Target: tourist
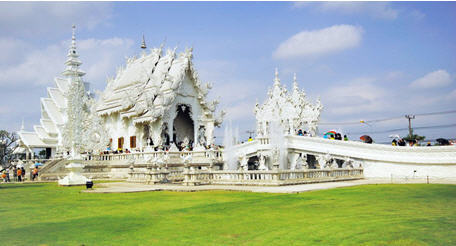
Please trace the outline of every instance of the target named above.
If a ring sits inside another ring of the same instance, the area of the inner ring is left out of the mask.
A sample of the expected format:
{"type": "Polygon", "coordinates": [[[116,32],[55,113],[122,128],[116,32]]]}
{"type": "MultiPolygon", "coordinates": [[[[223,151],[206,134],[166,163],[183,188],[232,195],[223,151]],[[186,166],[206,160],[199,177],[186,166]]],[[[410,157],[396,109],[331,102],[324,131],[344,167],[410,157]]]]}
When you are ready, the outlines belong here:
{"type": "Polygon", "coordinates": [[[305,130],[303,133],[303,136],[309,136],[309,132],[308,134],[305,130]]]}
{"type": "Polygon", "coordinates": [[[22,169],[20,168],[18,168],[17,171],[18,182],[22,182],[22,169]]]}
{"type": "Polygon", "coordinates": [[[9,169],[8,167],[6,170],[6,178],[7,182],[12,182],[10,180],[9,169]]]}
{"type": "Polygon", "coordinates": [[[38,167],[35,167],[32,172],[32,179],[34,182],[35,178],[39,177],[38,176],[38,167]]]}
{"type": "Polygon", "coordinates": [[[22,167],[21,170],[22,181],[25,181],[25,178],[26,172],[24,167],[22,167]]]}
{"type": "Polygon", "coordinates": [[[298,136],[303,136],[303,132],[302,129],[299,129],[298,132],[298,136]]]}
{"type": "Polygon", "coordinates": [[[429,142],[428,141],[427,146],[431,146],[431,143],[429,142]]]}
{"type": "Polygon", "coordinates": [[[253,140],[251,136],[248,138],[248,142],[254,141],[253,140]]]}
{"type": "Polygon", "coordinates": [[[397,146],[397,141],[398,140],[394,139],[392,141],[392,146],[397,146]]]}
{"type": "Polygon", "coordinates": [[[17,182],[17,168],[15,165],[13,168],[13,181],[16,182],[17,182]]]}
{"type": "Polygon", "coordinates": [[[5,169],[2,173],[1,178],[2,176],[3,182],[7,183],[6,182],[6,173],[5,169]]]}
{"type": "Polygon", "coordinates": [[[344,141],[348,141],[349,140],[347,136],[348,135],[344,135],[344,141]]]}

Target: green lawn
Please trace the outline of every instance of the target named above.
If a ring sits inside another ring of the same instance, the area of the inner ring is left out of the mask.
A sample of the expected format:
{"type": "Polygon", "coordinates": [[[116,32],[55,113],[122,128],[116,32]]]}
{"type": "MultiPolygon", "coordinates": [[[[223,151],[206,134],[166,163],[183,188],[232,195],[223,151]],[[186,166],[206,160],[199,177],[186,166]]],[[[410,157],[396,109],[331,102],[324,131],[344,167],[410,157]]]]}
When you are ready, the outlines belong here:
{"type": "Polygon", "coordinates": [[[83,187],[59,187],[53,184],[32,184],[0,185],[0,245],[210,245],[418,245],[456,245],[456,185],[370,185],[294,194],[270,194],[239,192],[211,191],[207,192],[150,192],[119,194],[92,194],[79,192],[83,187]]]}

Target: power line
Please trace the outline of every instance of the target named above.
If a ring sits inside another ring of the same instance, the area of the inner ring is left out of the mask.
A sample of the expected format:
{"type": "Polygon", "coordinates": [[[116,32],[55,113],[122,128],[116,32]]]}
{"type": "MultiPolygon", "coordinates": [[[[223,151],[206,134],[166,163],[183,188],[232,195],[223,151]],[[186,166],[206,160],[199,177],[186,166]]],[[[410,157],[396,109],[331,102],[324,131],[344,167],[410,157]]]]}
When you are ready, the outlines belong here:
{"type": "MultiPolygon", "coordinates": [[[[401,131],[405,131],[409,129],[407,128],[396,128],[398,129],[393,129],[380,131],[368,132],[350,132],[347,134],[371,134],[388,133],[401,131]]],[[[413,129],[430,129],[441,128],[445,128],[456,127],[456,124],[448,124],[446,125],[427,126],[414,127],[413,129]]]]}
{"type": "MultiPolygon", "coordinates": [[[[368,120],[357,121],[347,122],[322,122],[318,124],[320,125],[351,125],[363,123],[375,123],[380,122],[393,120],[398,119],[403,119],[404,116],[396,116],[398,117],[393,117],[380,119],[368,120]]],[[[451,110],[449,111],[433,112],[429,113],[413,114],[416,116],[424,116],[439,115],[456,113],[456,110],[451,110]]]]}

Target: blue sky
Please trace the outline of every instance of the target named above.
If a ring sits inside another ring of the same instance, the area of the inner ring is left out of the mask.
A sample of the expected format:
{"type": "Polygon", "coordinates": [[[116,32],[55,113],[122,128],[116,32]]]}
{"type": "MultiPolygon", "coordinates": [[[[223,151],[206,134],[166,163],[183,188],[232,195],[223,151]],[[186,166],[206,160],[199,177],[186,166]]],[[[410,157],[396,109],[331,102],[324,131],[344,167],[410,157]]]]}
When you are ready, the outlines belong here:
{"type": "MultiPolygon", "coordinates": [[[[321,122],[347,122],[394,117],[409,114],[454,110],[456,101],[456,2],[357,2],[353,3],[325,2],[300,3],[290,2],[132,2],[72,3],[22,3],[0,2],[0,95],[0,129],[17,130],[23,117],[27,129],[38,123],[40,115],[39,98],[46,95],[46,86],[53,86],[53,78],[63,70],[71,33],[71,24],[77,24],[77,41],[83,69],[87,72],[86,79],[95,90],[103,90],[107,76],[114,76],[117,67],[124,65],[126,56],[138,55],[142,33],[149,47],[159,46],[163,42],[170,48],[194,46],[194,62],[202,80],[215,84],[210,96],[221,100],[220,108],[228,111],[228,118],[239,128],[241,136],[246,137],[245,131],[254,128],[253,108],[256,98],[262,103],[272,82],[275,66],[279,69],[281,81],[290,88],[293,72],[297,73],[298,83],[313,101],[320,95],[324,108],[321,122]]],[[[407,120],[403,118],[371,124],[337,125],[322,125],[320,130],[338,129],[351,134],[352,139],[363,133],[371,133],[377,142],[388,141],[388,134],[407,134],[404,130],[388,133],[374,133],[387,130],[407,127],[407,120]]],[[[456,123],[456,113],[429,117],[419,116],[412,122],[414,126],[446,125],[456,123]]],[[[417,133],[432,139],[442,136],[455,137],[456,127],[450,128],[417,130],[417,133]]],[[[222,137],[222,131],[217,131],[216,136],[222,137]]]]}

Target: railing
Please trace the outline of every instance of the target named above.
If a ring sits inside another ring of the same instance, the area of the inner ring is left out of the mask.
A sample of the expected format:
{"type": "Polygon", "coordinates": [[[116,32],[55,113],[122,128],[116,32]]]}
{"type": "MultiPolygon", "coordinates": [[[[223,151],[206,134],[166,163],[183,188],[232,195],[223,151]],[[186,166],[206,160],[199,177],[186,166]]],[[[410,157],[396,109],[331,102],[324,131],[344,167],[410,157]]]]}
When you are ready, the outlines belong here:
{"type": "Polygon", "coordinates": [[[222,160],[222,151],[218,150],[207,150],[203,151],[180,151],[176,152],[166,151],[141,152],[137,152],[116,154],[91,154],[85,155],[84,160],[89,161],[104,161],[127,160],[142,160],[160,158],[166,155],[174,161],[182,162],[182,159],[190,155],[194,158],[204,158],[209,159],[222,160]]]}
{"type": "Polygon", "coordinates": [[[346,180],[363,178],[363,169],[342,169],[319,169],[297,170],[258,171],[214,171],[210,172],[212,184],[240,184],[249,185],[280,185],[306,183],[321,182],[340,180],[346,180]]]}
{"type": "Polygon", "coordinates": [[[335,181],[359,179],[363,178],[363,169],[359,168],[355,169],[350,168],[324,169],[287,170],[265,171],[235,171],[225,170],[221,171],[207,170],[198,170],[188,166],[182,171],[170,171],[166,169],[155,169],[144,172],[130,172],[130,176],[129,181],[133,182],[156,183],[172,180],[177,180],[176,177],[182,177],[184,185],[220,184],[231,185],[285,185],[335,181]]]}

